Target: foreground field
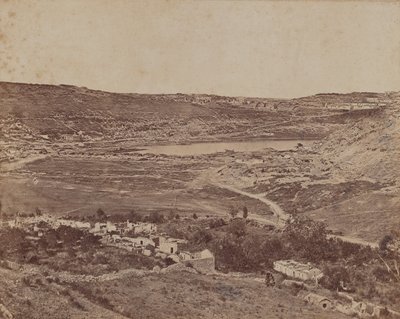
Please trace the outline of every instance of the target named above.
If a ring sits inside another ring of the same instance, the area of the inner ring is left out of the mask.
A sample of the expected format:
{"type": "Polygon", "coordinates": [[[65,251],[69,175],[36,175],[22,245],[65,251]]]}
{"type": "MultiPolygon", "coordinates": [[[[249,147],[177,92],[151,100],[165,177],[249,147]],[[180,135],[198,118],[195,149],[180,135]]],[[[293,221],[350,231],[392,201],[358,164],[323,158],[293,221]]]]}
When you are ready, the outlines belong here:
{"type": "Polygon", "coordinates": [[[281,318],[295,318],[302,319],[311,318],[320,319],[347,318],[337,313],[328,313],[315,307],[305,305],[302,300],[294,297],[290,292],[283,290],[268,288],[263,284],[249,279],[232,278],[217,275],[209,276],[181,272],[162,274],[151,274],[143,276],[132,275],[121,280],[117,279],[99,283],[76,282],[72,284],[50,282],[42,275],[38,274],[34,276],[15,272],[0,268],[0,292],[3,304],[18,318],[31,319],[49,317],[57,319],[68,318],[157,318],[162,313],[163,318],[281,318]]]}
{"type": "Polygon", "coordinates": [[[34,213],[38,207],[41,211],[57,215],[84,216],[92,215],[100,208],[111,214],[125,213],[133,210],[138,213],[144,215],[152,211],[168,214],[171,210],[187,217],[193,214],[227,216],[229,206],[247,207],[252,213],[265,214],[269,212],[269,207],[256,200],[204,183],[197,185],[192,183],[203,172],[221,165],[225,162],[225,155],[212,155],[205,157],[190,158],[150,157],[137,156],[128,160],[114,159],[71,157],[51,157],[29,163],[23,168],[4,175],[0,182],[0,189],[2,196],[3,211],[13,215],[17,212],[28,214],[34,213]]]}

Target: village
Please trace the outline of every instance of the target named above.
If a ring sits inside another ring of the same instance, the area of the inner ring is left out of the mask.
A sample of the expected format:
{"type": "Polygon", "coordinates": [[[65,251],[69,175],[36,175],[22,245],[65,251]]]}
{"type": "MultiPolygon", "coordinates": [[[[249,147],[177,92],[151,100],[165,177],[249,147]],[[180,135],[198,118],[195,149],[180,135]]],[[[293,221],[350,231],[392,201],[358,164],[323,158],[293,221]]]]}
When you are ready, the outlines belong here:
{"type": "MultiPolygon", "coordinates": [[[[103,244],[112,246],[132,252],[143,254],[145,256],[152,256],[164,260],[168,260],[172,263],[181,263],[188,265],[201,273],[213,273],[215,270],[215,260],[214,256],[208,249],[192,253],[187,251],[181,250],[180,246],[187,243],[187,240],[168,237],[163,234],[157,234],[157,224],[141,222],[133,223],[128,220],[124,223],[100,222],[95,222],[92,227],[91,223],[70,219],[58,218],[45,214],[39,216],[29,217],[16,217],[15,219],[8,221],[6,227],[22,229],[32,233],[26,239],[32,241],[37,241],[46,234],[45,233],[51,229],[57,229],[62,226],[73,228],[98,236],[103,244]]],[[[57,243],[62,245],[62,242],[57,243]]]]}

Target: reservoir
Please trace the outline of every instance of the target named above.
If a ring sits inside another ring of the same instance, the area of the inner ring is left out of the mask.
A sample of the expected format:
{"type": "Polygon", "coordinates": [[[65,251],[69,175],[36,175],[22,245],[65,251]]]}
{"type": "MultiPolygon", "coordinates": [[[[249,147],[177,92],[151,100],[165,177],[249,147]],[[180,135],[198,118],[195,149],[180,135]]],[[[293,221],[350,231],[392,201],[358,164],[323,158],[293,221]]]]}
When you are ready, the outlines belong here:
{"type": "Polygon", "coordinates": [[[138,152],[144,154],[149,154],[179,156],[192,156],[210,154],[227,151],[244,152],[260,151],[266,148],[271,148],[279,151],[283,151],[295,149],[299,142],[304,146],[309,146],[315,141],[311,140],[273,140],[264,140],[233,142],[210,142],[186,144],[158,145],[145,146],[138,152]]]}

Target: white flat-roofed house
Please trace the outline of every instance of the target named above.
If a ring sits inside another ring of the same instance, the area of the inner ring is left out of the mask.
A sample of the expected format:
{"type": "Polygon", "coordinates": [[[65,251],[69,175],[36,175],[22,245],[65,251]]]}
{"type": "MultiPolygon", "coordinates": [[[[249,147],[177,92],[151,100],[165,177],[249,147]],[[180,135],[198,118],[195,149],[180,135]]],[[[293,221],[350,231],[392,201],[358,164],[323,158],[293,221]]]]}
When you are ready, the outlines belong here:
{"type": "Polygon", "coordinates": [[[316,268],[309,264],[305,264],[301,263],[291,260],[282,260],[274,262],[274,270],[278,272],[282,273],[290,277],[296,278],[305,281],[312,280],[318,282],[323,276],[322,271],[316,268]]]}
{"type": "Polygon", "coordinates": [[[164,237],[159,237],[159,250],[162,252],[169,254],[176,254],[178,250],[178,244],[176,240],[171,239],[167,239],[164,237]]]}

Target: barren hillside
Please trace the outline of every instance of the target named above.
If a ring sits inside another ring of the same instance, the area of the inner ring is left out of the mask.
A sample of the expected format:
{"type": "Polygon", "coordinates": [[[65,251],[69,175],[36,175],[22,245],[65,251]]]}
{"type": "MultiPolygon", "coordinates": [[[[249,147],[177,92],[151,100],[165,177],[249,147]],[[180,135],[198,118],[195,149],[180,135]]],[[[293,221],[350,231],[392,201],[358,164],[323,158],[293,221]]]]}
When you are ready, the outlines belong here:
{"type": "Polygon", "coordinates": [[[400,153],[400,96],[393,93],[391,105],[373,114],[368,117],[349,121],[344,128],[333,133],[319,144],[316,149],[321,156],[315,164],[323,170],[330,170],[333,175],[349,180],[360,179],[366,179],[381,183],[390,186],[395,185],[399,188],[400,167],[399,163],[400,153]]]}
{"type": "MultiPolygon", "coordinates": [[[[205,139],[212,140],[225,137],[242,137],[249,134],[254,137],[269,136],[269,126],[273,127],[278,123],[290,121],[291,127],[299,121],[286,110],[272,110],[273,102],[268,102],[271,107],[257,108],[243,101],[225,97],[190,95],[157,95],[117,94],[70,86],[35,85],[8,83],[2,82],[0,86],[2,133],[12,136],[18,128],[21,132],[19,139],[28,140],[45,135],[52,141],[82,141],[131,138],[139,142],[151,143],[160,142],[181,142],[197,139],[205,139]]],[[[300,128],[283,131],[274,129],[274,134],[279,138],[295,134],[301,131],[312,137],[323,135],[328,131],[322,127],[317,130],[309,132],[300,128]]]]}
{"type": "Polygon", "coordinates": [[[399,94],[393,94],[390,106],[385,108],[369,117],[349,122],[343,129],[332,134],[314,148],[318,153],[320,157],[314,157],[314,164],[318,172],[328,180],[338,183],[349,183],[350,181],[370,184],[368,188],[361,189],[356,185],[343,191],[351,196],[344,197],[342,201],[336,197],[324,207],[308,212],[312,218],[324,220],[332,227],[349,235],[377,242],[386,234],[400,225],[400,185],[399,181],[400,175],[400,113],[399,94]]]}

